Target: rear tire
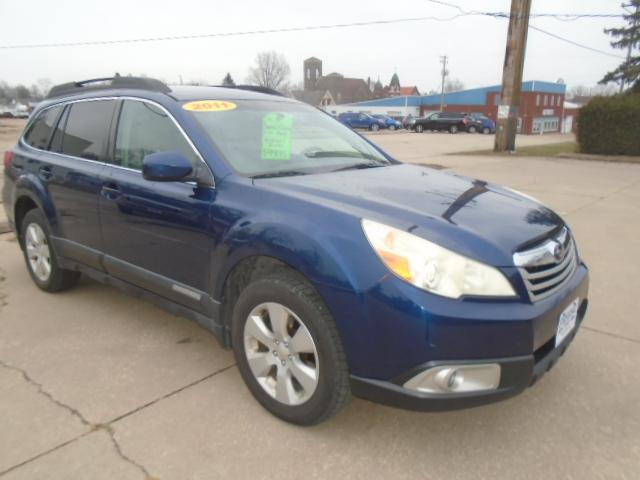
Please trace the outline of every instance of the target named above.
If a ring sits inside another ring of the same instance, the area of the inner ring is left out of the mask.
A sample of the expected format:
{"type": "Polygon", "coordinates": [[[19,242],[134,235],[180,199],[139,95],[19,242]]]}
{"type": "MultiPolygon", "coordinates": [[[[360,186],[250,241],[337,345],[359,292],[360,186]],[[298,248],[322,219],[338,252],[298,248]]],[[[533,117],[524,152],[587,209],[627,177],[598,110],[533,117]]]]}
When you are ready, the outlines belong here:
{"type": "Polygon", "coordinates": [[[394,125],[390,125],[389,128],[389,130],[393,131],[396,130],[396,126],[394,125]]]}
{"type": "Polygon", "coordinates": [[[421,133],[425,130],[424,129],[423,125],[419,124],[415,126],[415,130],[417,133],[421,133]]]}
{"type": "Polygon", "coordinates": [[[34,209],[27,212],[21,223],[21,237],[26,265],[33,281],[39,288],[50,293],[62,291],[69,289],[76,285],[80,277],[80,272],[63,269],[59,265],[50,238],[50,233],[48,223],[40,210],[34,209]]]}
{"type": "Polygon", "coordinates": [[[231,327],[233,348],[240,372],[251,393],[265,409],[285,421],[300,425],[310,425],[319,423],[333,416],[346,404],[350,397],[348,366],[336,325],[324,303],[311,285],[294,272],[281,271],[254,281],[241,293],[234,308],[231,327]]]}
{"type": "Polygon", "coordinates": [[[474,126],[470,126],[468,129],[468,133],[476,133],[477,131],[476,127],[474,126]]]}
{"type": "Polygon", "coordinates": [[[452,134],[454,134],[458,133],[459,129],[457,125],[451,125],[449,128],[449,132],[452,134]]]}
{"type": "Polygon", "coordinates": [[[483,134],[490,134],[491,132],[491,131],[488,127],[484,127],[482,131],[483,134]]]}

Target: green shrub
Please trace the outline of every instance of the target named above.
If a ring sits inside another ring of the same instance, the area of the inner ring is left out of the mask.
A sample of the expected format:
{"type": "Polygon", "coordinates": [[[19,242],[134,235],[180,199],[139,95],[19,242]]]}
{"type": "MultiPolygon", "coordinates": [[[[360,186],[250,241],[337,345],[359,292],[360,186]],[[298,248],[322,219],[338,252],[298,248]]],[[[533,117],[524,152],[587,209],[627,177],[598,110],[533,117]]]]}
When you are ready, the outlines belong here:
{"type": "Polygon", "coordinates": [[[578,119],[578,128],[577,139],[581,153],[587,153],[613,155],[640,155],[640,94],[627,94],[610,97],[596,97],[581,109],[578,119]]]}

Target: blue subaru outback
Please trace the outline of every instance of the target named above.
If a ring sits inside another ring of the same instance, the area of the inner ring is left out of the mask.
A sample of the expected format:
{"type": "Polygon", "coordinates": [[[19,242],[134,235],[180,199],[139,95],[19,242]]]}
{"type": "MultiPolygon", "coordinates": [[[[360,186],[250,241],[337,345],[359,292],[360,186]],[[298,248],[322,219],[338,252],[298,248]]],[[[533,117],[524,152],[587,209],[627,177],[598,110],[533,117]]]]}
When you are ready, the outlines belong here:
{"type": "Polygon", "coordinates": [[[500,400],[521,392],[549,370],[566,350],[587,310],[588,273],[569,228],[556,213],[529,197],[491,183],[397,161],[357,133],[317,109],[256,87],[169,87],[154,79],[120,77],[58,85],[34,112],[18,144],[5,154],[4,205],[35,285],[52,293],[73,287],[81,274],[114,285],[200,323],[235,353],[240,373],[254,397],[270,412],[294,424],[313,424],[332,416],[352,395],[395,406],[420,410],[460,409],[500,400]]]}

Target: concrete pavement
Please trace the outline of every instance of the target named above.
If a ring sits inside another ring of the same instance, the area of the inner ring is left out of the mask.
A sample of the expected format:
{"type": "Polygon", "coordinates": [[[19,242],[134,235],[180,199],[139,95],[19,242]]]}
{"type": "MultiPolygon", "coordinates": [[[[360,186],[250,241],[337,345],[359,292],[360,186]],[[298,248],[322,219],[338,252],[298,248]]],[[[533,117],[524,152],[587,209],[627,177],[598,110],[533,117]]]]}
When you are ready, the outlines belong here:
{"type": "Polygon", "coordinates": [[[560,363],[533,388],[505,402],[465,411],[436,413],[413,413],[355,400],[340,415],[319,427],[301,428],[285,424],[265,412],[253,399],[242,382],[231,355],[200,327],[106,286],[85,279],[75,290],[53,296],[39,291],[29,278],[17,245],[11,234],[0,237],[0,479],[60,478],[125,479],[297,478],[502,479],[637,479],[640,467],[640,330],[634,298],[640,288],[640,261],[637,250],[640,227],[640,165],[529,158],[442,156],[442,142],[449,142],[448,151],[482,148],[490,137],[464,135],[399,133],[372,137],[400,159],[441,164],[458,172],[502,183],[534,196],[561,212],[575,231],[580,251],[592,270],[590,311],[578,336],[560,363]]]}

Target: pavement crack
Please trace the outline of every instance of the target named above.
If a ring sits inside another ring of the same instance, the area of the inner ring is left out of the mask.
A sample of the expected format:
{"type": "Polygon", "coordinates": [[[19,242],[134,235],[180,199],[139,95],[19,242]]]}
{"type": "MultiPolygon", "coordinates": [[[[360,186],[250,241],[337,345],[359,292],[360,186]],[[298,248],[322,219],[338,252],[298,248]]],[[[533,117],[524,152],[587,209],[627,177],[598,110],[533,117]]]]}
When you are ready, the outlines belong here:
{"type": "Polygon", "coordinates": [[[107,424],[103,424],[99,425],[96,425],[96,429],[101,430],[107,433],[111,441],[118,456],[124,461],[128,463],[138,469],[144,476],[144,480],[157,480],[157,478],[150,475],[149,471],[141,464],[136,461],[126,454],[124,452],[115,435],[115,430],[111,425],[107,424]]]}
{"type": "Polygon", "coordinates": [[[80,422],[86,426],[93,428],[95,426],[90,422],[75,408],[57,399],[43,387],[43,385],[36,381],[23,369],[0,360],[0,366],[13,371],[20,373],[26,382],[36,388],[38,392],[47,398],[53,403],[69,412],[73,416],[80,420],[80,422]]]}
{"type": "Polygon", "coordinates": [[[187,389],[197,385],[207,380],[236,366],[238,364],[234,363],[219,369],[177,389],[167,393],[151,401],[110,420],[106,425],[111,425],[129,416],[139,412],[161,401],[171,397],[187,389]]]}
{"type": "Polygon", "coordinates": [[[6,275],[4,271],[0,267],[0,312],[7,304],[7,303],[6,299],[8,295],[4,291],[3,287],[6,280],[6,275]]]}
{"type": "Polygon", "coordinates": [[[615,338],[627,341],[634,343],[640,344],[640,340],[628,337],[618,334],[598,329],[588,326],[583,326],[580,328],[594,333],[596,333],[609,336],[615,338]]]}

